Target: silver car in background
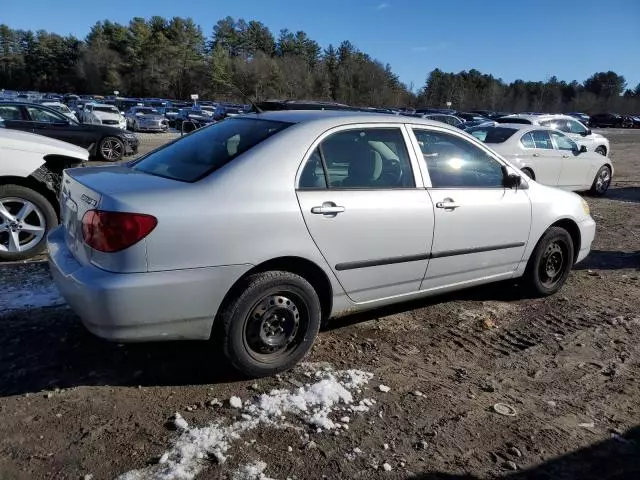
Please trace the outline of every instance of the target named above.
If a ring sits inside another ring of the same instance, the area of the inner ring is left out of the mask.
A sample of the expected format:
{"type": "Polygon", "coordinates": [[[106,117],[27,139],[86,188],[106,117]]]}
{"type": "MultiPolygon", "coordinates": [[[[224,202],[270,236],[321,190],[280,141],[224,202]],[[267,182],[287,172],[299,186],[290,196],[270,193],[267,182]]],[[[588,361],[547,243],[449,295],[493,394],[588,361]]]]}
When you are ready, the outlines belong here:
{"type": "Polygon", "coordinates": [[[518,278],[535,295],[550,295],[563,285],[573,265],[588,255],[596,229],[587,204],[578,195],[532,182],[476,138],[442,123],[395,115],[328,111],[279,111],[239,116],[199,129],[130,164],[66,170],[62,183],[61,226],[48,236],[51,271],[59,290],[92,333],[114,341],[145,341],[213,338],[236,369],[250,376],[270,375],[290,368],[309,352],[323,320],[394,303],[496,281],[518,278]]]}
{"type": "Polygon", "coordinates": [[[126,121],[126,128],[135,131],[133,132],[144,131],[162,132],[167,130],[170,125],[166,117],[153,107],[136,106],[131,108],[125,115],[126,121]]]}

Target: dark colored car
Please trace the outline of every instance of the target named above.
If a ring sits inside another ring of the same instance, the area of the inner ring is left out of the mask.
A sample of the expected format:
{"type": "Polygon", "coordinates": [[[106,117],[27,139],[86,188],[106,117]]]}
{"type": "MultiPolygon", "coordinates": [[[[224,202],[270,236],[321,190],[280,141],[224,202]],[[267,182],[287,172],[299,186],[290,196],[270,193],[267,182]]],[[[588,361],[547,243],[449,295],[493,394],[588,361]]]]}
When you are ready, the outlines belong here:
{"type": "Polygon", "coordinates": [[[640,116],[638,115],[624,115],[623,120],[622,126],[625,128],[640,128],[640,116]]]}
{"type": "Polygon", "coordinates": [[[120,129],[108,126],[95,124],[81,124],[65,116],[52,108],[37,104],[17,102],[2,102],[2,119],[6,128],[34,133],[67,142],[87,149],[91,156],[96,156],[106,161],[116,161],[121,159],[125,156],[135,154],[138,148],[138,138],[133,134],[120,129]]]}
{"type": "Polygon", "coordinates": [[[174,125],[176,129],[181,130],[183,122],[190,122],[194,124],[196,129],[214,122],[214,118],[205,113],[200,109],[196,107],[188,107],[180,109],[178,115],[174,119],[174,125]]]}
{"type": "Polygon", "coordinates": [[[569,112],[571,113],[567,113],[567,115],[574,117],[586,126],[590,126],[590,116],[584,113],[578,112],[569,112]]]}
{"type": "Polygon", "coordinates": [[[621,128],[623,125],[624,117],[620,115],[611,113],[601,113],[590,116],[590,125],[595,128],[602,127],[616,127],[621,128]]]}
{"type": "Polygon", "coordinates": [[[489,117],[484,116],[473,112],[458,112],[454,114],[454,115],[459,118],[463,119],[465,121],[474,121],[489,120],[489,117]]]}

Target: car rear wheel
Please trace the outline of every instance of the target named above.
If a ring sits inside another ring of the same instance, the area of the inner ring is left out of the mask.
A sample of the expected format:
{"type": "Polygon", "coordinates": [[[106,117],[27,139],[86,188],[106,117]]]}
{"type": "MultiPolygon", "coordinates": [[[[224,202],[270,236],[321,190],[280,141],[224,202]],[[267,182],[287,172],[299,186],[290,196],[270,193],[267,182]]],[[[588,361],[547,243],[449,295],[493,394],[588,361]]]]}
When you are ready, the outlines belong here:
{"type": "Polygon", "coordinates": [[[520,170],[529,178],[533,180],[535,180],[535,176],[532,170],[528,168],[524,168],[520,170]]]}
{"type": "Polygon", "coordinates": [[[99,148],[99,154],[103,160],[111,162],[120,160],[124,155],[125,148],[123,142],[119,139],[115,137],[105,137],[100,141],[99,148]]]}
{"type": "Polygon", "coordinates": [[[603,165],[598,171],[594,179],[590,192],[592,195],[601,196],[605,194],[609,187],[612,179],[611,170],[607,165],[603,165]]]}
{"type": "Polygon", "coordinates": [[[595,150],[595,152],[601,155],[606,156],[607,152],[605,147],[603,146],[598,146],[595,150]]]}
{"type": "Polygon", "coordinates": [[[536,296],[546,296],[556,293],[564,284],[573,265],[574,253],[574,245],[571,237],[565,229],[558,227],[550,227],[539,241],[530,258],[524,276],[524,281],[529,292],[536,296]]]}
{"type": "Polygon", "coordinates": [[[57,216],[50,202],[39,193],[31,189],[18,185],[5,185],[0,187],[0,260],[7,261],[13,261],[27,259],[44,251],[46,244],[46,233],[58,224],[57,216]]]}
{"type": "Polygon", "coordinates": [[[223,352],[235,369],[250,377],[259,377],[273,375],[290,369],[302,359],[310,350],[319,330],[321,322],[321,308],[319,298],[313,287],[303,278],[290,272],[270,271],[249,276],[237,290],[241,293],[229,303],[221,315],[221,337],[223,352]]]}

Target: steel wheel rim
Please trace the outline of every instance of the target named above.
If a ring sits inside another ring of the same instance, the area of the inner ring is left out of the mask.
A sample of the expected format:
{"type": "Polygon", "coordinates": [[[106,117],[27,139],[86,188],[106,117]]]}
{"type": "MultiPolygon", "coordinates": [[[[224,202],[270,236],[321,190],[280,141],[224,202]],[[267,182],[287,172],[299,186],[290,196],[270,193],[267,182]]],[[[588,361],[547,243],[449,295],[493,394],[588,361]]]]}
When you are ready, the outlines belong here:
{"type": "Polygon", "coordinates": [[[25,199],[17,197],[7,197],[0,199],[0,252],[13,253],[19,253],[27,251],[38,245],[45,235],[46,231],[46,219],[43,211],[33,203],[25,199]]]}
{"type": "Polygon", "coordinates": [[[542,256],[539,267],[539,271],[541,283],[547,288],[551,288],[559,282],[565,272],[567,263],[567,255],[566,246],[558,241],[554,241],[547,246],[542,256]]]}
{"type": "Polygon", "coordinates": [[[114,160],[120,158],[122,154],[122,146],[120,142],[114,139],[108,139],[102,142],[101,151],[104,157],[110,160],[114,160]]]}
{"type": "Polygon", "coordinates": [[[290,355],[295,351],[304,335],[308,324],[308,313],[305,303],[300,296],[291,292],[276,292],[266,295],[253,305],[246,318],[243,334],[244,344],[248,352],[254,359],[264,363],[274,363],[290,355]]]}
{"type": "Polygon", "coordinates": [[[605,168],[598,176],[596,182],[596,189],[599,193],[603,193],[607,190],[611,180],[611,177],[608,169],[605,168]]]}

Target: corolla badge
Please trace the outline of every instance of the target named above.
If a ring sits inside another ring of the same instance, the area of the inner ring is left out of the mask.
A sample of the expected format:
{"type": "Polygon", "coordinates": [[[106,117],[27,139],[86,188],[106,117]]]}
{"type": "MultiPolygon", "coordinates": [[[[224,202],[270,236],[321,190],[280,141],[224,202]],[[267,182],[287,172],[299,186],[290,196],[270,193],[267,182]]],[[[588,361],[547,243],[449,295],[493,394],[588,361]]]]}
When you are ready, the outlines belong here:
{"type": "Polygon", "coordinates": [[[82,194],[80,199],[91,206],[97,206],[97,200],[94,199],[90,197],[85,194],[82,194]]]}

